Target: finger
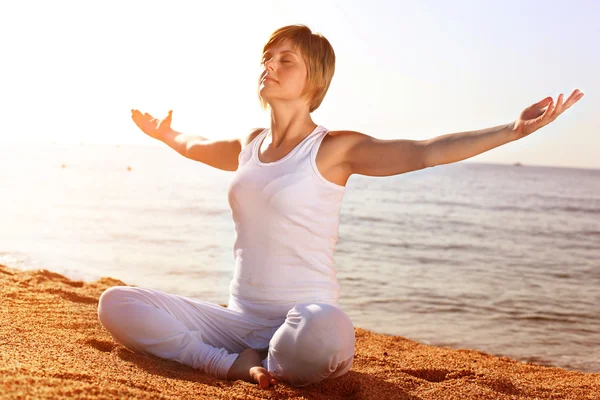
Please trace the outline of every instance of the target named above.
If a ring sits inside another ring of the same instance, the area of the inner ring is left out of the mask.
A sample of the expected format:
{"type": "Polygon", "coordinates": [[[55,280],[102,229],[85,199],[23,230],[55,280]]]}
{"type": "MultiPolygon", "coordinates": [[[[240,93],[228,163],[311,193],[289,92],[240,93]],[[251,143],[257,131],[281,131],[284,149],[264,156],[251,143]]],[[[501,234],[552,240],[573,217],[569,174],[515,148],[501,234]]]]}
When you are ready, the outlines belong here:
{"type": "Polygon", "coordinates": [[[571,105],[574,104],[581,99],[584,95],[584,93],[580,92],[574,99],[571,105]]]}
{"type": "Polygon", "coordinates": [[[138,121],[141,117],[142,116],[139,110],[137,110],[133,109],[132,112],[131,117],[134,121],[138,121]]]}
{"type": "Polygon", "coordinates": [[[548,105],[550,101],[551,103],[552,101],[552,97],[547,97],[537,103],[534,104],[534,106],[538,107],[542,107],[548,105]]]}
{"type": "Polygon", "coordinates": [[[543,114],[539,117],[538,118],[539,120],[544,121],[548,119],[550,115],[553,110],[553,103],[551,98],[551,102],[548,105],[546,109],[543,114]]]}
{"type": "Polygon", "coordinates": [[[560,115],[563,111],[564,105],[563,103],[564,95],[561,93],[558,97],[556,104],[552,113],[552,115],[553,119],[554,119],[560,115]]]}
{"type": "Polygon", "coordinates": [[[570,95],[565,104],[565,110],[569,108],[571,105],[575,104],[578,100],[582,98],[584,94],[577,89],[575,89],[571,95],[570,95]]]}
{"type": "Polygon", "coordinates": [[[557,117],[569,108],[579,100],[583,97],[583,93],[582,93],[578,91],[580,90],[576,89],[567,100],[564,105],[561,106],[561,108],[557,114],[553,117],[554,119],[557,117]]]}

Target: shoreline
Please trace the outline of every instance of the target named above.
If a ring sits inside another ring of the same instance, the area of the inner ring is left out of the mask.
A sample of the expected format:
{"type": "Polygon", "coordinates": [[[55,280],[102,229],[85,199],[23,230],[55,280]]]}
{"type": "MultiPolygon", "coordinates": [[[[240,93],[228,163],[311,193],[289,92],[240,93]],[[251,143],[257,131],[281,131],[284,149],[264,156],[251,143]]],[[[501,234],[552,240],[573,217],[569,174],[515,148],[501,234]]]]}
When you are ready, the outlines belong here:
{"type": "Polygon", "coordinates": [[[109,287],[127,283],[106,277],[93,282],[74,281],[48,270],[22,270],[0,266],[0,398],[160,398],[169,399],[202,398],[240,398],[379,399],[512,399],[524,397],[548,399],[600,399],[600,373],[587,373],[521,362],[507,357],[497,357],[475,350],[446,348],[427,345],[398,336],[378,334],[356,327],[356,350],[354,364],[349,373],[339,378],[298,389],[282,383],[268,390],[259,390],[256,385],[240,381],[222,381],[176,362],[136,354],[115,342],[97,319],[97,301],[101,293],[109,287]]]}

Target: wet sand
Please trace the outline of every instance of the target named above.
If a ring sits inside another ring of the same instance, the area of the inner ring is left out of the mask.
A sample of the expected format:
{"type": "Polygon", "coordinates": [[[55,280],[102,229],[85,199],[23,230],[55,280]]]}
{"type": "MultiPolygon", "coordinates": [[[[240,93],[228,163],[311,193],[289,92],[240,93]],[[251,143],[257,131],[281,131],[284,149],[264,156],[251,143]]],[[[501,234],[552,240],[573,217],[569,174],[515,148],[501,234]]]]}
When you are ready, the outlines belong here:
{"type": "Polygon", "coordinates": [[[253,384],[241,381],[222,381],[175,362],[137,354],[116,343],[99,322],[97,316],[97,302],[100,295],[107,287],[126,284],[109,277],[90,283],[70,280],[63,276],[46,270],[22,271],[0,266],[0,399],[37,398],[57,399],[61,398],[98,399],[118,398],[155,399],[440,399],[600,399],[600,373],[584,373],[520,362],[506,357],[497,357],[473,350],[457,350],[426,345],[402,337],[377,334],[355,327],[357,343],[353,369],[343,377],[298,389],[283,383],[264,391],[253,384]]]}

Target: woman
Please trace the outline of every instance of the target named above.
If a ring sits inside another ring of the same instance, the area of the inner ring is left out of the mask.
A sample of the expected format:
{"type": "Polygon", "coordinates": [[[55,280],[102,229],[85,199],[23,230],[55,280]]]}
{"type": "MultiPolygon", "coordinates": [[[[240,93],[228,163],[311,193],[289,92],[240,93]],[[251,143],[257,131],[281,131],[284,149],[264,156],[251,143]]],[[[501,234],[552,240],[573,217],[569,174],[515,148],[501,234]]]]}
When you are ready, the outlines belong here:
{"type": "Polygon", "coordinates": [[[356,131],[331,131],[313,122],[310,114],[320,106],[334,74],[335,54],[327,39],[302,25],[292,25],[276,30],[264,47],[258,94],[263,109],[270,109],[270,127],[251,130],[248,134],[232,140],[215,140],[184,134],[171,129],[172,110],[162,121],[132,109],[132,119],[143,132],[165,143],[184,156],[222,170],[236,171],[228,189],[228,198],[236,228],[234,248],[235,269],[227,308],[203,301],[142,288],[114,287],[103,292],[99,304],[99,319],[116,341],[135,351],[177,361],[224,379],[256,382],[262,389],[283,381],[298,387],[343,375],[352,367],[355,341],[352,322],[339,306],[339,291],[333,257],[338,233],[339,214],[347,180],[352,175],[389,176],[463,160],[528,135],[551,122],[584,95],[576,89],[564,103],[562,93],[556,103],[548,97],[526,108],[514,122],[483,130],[445,135],[426,140],[380,140],[356,131]]]}

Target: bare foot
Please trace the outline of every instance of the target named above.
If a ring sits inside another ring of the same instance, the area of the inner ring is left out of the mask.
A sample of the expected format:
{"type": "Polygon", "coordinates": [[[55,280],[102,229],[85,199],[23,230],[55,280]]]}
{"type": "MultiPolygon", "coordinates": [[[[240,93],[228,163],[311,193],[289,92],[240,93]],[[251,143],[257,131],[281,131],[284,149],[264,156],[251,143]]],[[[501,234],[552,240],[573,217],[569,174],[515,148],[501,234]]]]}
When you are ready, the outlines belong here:
{"type": "Polygon", "coordinates": [[[239,355],[232,365],[227,374],[227,380],[236,380],[240,379],[245,381],[258,383],[260,388],[265,389],[271,385],[275,386],[278,382],[277,379],[270,374],[266,369],[262,367],[261,357],[258,352],[252,349],[247,349],[240,353],[239,355]]]}

